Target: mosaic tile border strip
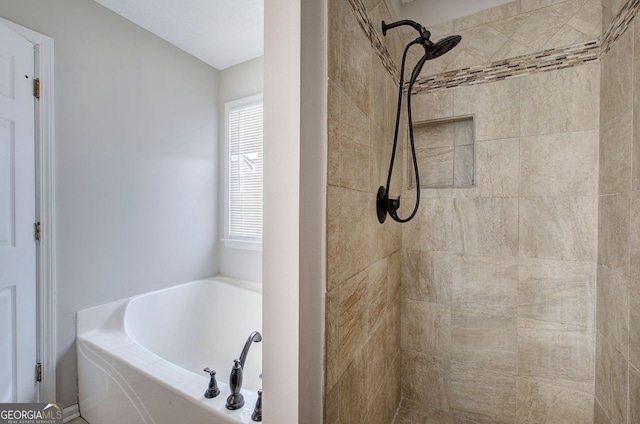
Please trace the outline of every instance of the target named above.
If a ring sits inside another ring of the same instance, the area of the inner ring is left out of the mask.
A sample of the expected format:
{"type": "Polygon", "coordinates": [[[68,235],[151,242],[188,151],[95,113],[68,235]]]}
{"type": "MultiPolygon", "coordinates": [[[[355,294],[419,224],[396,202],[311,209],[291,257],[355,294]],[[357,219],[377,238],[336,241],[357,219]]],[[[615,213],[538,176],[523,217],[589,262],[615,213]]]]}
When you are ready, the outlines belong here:
{"type": "MultiPolygon", "coordinates": [[[[418,79],[414,86],[413,93],[472,85],[503,80],[535,73],[563,69],[599,60],[600,56],[608,51],[616,40],[625,32],[629,25],[640,9],[640,0],[629,0],[599,39],[588,42],[562,48],[552,49],[491,63],[438,74],[418,79]]],[[[354,12],[360,26],[371,43],[372,47],[395,82],[399,82],[399,71],[382,41],[379,34],[374,28],[362,0],[347,0],[354,12]]]]}
{"type": "Polygon", "coordinates": [[[601,37],[602,54],[608,52],[611,48],[613,44],[627,29],[631,21],[639,11],[640,7],[640,0],[629,0],[623,7],[607,30],[601,37]]]}
{"type": "Polygon", "coordinates": [[[347,0],[351,7],[361,28],[371,43],[373,49],[381,60],[383,65],[397,84],[399,80],[399,71],[393,61],[378,32],[374,28],[373,24],[366,11],[366,7],[361,0],[347,0]]]}
{"type": "Polygon", "coordinates": [[[596,40],[588,43],[571,46],[566,48],[547,50],[535,54],[527,55],[492,63],[488,65],[480,65],[418,79],[414,86],[412,93],[492,82],[531,74],[536,72],[549,71],[567,68],[598,60],[600,52],[600,45],[596,40]]]}

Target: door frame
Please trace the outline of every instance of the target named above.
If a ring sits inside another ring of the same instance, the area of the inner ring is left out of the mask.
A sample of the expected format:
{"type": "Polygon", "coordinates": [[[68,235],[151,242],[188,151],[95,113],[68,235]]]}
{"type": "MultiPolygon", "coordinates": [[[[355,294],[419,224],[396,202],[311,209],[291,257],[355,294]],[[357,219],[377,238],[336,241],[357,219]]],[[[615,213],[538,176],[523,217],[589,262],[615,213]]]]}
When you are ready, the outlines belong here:
{"type": "Polygon", "coordinates": [[[36,102],[35,120],[36,180],[36,220],[41,223],[41,240],[37,245],[36,263],[37,269],[37,359],[43,366],[42,380],[38,386],[38,402],[56,402],[56,319],[57,303],[56,299],[55,244],[55,115],[54,92],[54,42],[52,38],[4,19],[0,17],[0,22],[25,38],[35,46],[35,77],[40,79],[40,98],[36,102]]]}

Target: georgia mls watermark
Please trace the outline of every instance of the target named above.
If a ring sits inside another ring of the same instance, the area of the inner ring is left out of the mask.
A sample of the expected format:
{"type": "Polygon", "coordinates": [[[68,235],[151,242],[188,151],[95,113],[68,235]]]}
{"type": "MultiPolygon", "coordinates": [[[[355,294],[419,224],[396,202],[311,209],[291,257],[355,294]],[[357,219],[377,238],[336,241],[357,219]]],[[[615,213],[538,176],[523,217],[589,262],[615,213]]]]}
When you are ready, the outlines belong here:
{"type": "Polygon", "coordinates": [[[0,424],[63,424],[63,416],[62,407],[52,403],[0,403],[0,424]]]}

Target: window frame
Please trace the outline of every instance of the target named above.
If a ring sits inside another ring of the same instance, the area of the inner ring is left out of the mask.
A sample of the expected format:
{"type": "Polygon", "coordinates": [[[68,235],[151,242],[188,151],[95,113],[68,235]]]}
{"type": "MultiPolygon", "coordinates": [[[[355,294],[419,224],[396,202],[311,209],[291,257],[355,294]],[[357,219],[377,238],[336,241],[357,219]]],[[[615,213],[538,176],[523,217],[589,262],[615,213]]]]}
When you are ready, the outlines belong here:
{"type": "MultiPolygon", "coordinates": [[[[245,250],[262,251],[262,244],[263,238],[245,237],[232,237],[230,234],[230,187],[231,182],[230,173],[231,166],[230,161],[229,117],[231,110],[242,106],[246,106],[260,102],[264,105],[262,93],[225,102],[225,111],[223,161],[224,213],[223,211],[224,223],[224,229],[222,241],[227,248],[241,249],[245,250]]],[[[264,145],[264,136],[263,138],[263,147],[264,145]]],[[[263,175],[263,183],[264,181],[264,173],[263,175]]]]}

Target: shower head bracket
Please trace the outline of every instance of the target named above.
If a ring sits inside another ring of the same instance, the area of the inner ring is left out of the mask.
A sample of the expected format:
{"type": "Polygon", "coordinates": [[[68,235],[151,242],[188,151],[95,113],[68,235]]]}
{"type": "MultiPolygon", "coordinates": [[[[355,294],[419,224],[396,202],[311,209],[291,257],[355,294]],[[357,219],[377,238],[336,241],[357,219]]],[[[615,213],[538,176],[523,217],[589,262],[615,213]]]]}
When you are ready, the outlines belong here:
{"type": "Polygon", "coordinates": [[[384,186],[380,186],[377,195],[377,200],[376,204],[377,214],[378,219],[381,224],[386,220],[387,212],[387,195],[386,190],[384,186]]]}
{"type": "Polygon", "coordinates": [[[384,186],[380,186],[377,195],[377,199],[376,206],[378,219],[380,223],[384,223],[386,219],[387,213],[392,214],[392,218],[400,206],[400,197],[395,199],[391,198],[388,198],[388,194],[384,186]]]}

